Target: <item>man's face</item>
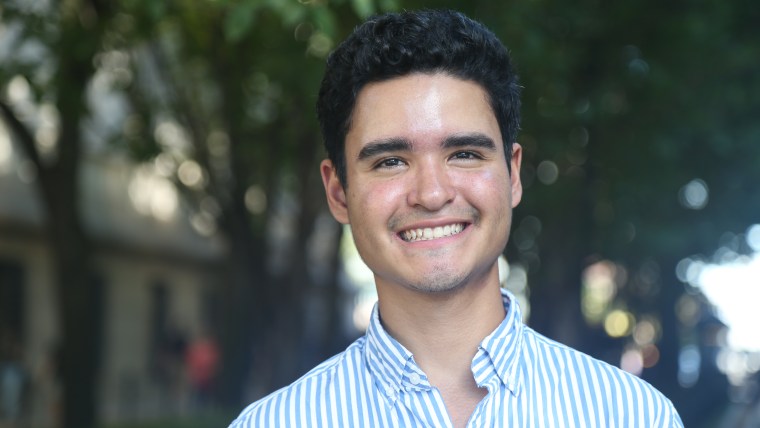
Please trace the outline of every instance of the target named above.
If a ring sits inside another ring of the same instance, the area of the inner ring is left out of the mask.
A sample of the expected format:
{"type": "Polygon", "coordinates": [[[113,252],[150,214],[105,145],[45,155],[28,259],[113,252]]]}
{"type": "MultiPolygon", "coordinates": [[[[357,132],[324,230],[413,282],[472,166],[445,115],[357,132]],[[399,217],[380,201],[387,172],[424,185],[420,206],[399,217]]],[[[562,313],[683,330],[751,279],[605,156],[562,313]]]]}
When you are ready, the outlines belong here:
{"type": "Polygon", "coordinates": [[[518,144],[513,145],[512,175],[508,170],[499,127],[484,90],[478,84],[442,74],[412,74],[390,80],[366,85],[358,95],[345,145],[347,184],[345,190],[340,184],[331,163],[324,160],[321,170],[331,211],[338,221],[350,224],[358,251],[375,276],[378,289],[400,287],[423,292],[444,292],[458,289],[468,284],[498,280],[496,261],[507,243],[512,209],[519,202],[522,190],[519,175],[521,150],[518,144]]]}

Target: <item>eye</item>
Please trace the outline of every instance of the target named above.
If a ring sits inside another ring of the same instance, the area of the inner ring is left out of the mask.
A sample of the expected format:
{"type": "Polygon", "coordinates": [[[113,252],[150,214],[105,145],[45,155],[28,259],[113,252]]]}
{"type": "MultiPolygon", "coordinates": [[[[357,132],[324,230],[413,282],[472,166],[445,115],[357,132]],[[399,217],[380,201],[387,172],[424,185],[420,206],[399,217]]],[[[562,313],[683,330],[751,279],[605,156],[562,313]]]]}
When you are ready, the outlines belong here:
{"type": "Polygon", "coordinates": [[[375,169],[389,169],[399,167],[405,164],[402,160],[398,158],[393,157],[391,158],[386,158],[381,160],[375,164],[375,169]]]}
{"type": "Polygon", "coordinates": [[[477,153],[472,151],[461,151],[454,153],[451,157],[451,159],[463,160],[478,159],[483,159],[483,157],[477,153]]]}

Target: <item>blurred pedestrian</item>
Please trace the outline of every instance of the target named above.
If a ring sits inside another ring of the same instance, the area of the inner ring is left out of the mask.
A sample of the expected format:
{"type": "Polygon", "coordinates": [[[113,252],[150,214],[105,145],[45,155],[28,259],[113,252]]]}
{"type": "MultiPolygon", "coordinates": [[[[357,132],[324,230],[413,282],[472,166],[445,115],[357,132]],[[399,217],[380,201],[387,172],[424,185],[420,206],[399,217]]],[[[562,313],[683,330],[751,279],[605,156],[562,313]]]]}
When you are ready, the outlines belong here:
{"type": "Polygon", "coordinates": [[[15,333],[11,329],[6,326],[2,326],[0,333],[0,420],[5,424],[0,426],[6,428],[14,428],[18,425],[21,418],[22,400],[24,386],[26,379],[26,375],[23,364],[23,352],[21,344],[15,333]]]}
{"type": "Polygon", "coordinates": [[[200,334],[191,342],[187,348],[185,362],[188,376],[188,380],[192,389],[193,399],[196,405],[202,408],[207,407],[210,403],[212,393],[220,356],[219,349],[216,341],[211,335],[204,331],[200,334]]]}

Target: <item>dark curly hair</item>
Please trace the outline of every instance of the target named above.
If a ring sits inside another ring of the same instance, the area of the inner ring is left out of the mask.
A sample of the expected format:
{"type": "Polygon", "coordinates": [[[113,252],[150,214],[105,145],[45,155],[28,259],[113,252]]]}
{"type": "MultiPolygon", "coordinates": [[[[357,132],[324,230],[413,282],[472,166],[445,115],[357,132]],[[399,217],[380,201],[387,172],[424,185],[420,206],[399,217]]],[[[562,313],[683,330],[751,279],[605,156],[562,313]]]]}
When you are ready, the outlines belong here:
{"type": "Polygon", "coordinates": [[[458,12],[447,10],[426,10],[379,15],[371,18],[356,28],[351,35],[334,50],[328,58],[317,101],[317,112],[328,156],[334,165],[341,184],[346,187],[346,166],[344,146],[357,96],[362,88],[369,83],[387,80],[413,73],[443,73],[480,84],[487,93],[501,132],[508,167],[511,159],[512,146],[519,128],[520,114],[520,87],[507,50],[495,35],[483,25],[458,12]]]}

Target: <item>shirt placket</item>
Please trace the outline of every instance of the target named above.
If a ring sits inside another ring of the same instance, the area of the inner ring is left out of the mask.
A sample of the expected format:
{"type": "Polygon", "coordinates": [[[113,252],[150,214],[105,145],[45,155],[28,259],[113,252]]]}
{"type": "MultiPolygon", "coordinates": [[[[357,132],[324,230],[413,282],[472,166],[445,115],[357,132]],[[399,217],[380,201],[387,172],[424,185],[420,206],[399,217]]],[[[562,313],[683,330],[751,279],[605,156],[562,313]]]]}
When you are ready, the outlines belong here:
{"type": "Polygon", "coordinates": [[[494,420],[485,420],[487,414],[486,410],[492,405],[493,398],[498,395],[499,388],[501,388],[501,381],[494,371],[492,372],[484,383],[480,383],[478,384],[487,389],[487,394],[477,405],[467,425],[468,428],[483,427],[492,427],[496,426],[494,420]]]}
{"type": "Polygon", "coordinates": [[[401,381],[401,389],[399,397],[403,403],[411,418],[424,427],[439,428],[443,427],[452,428],[451,422],[448,415],[442,396],[438,389],[432,386],[424,375],[420,373],[418,367],[411,365],[407,365],[401,381]]]}

